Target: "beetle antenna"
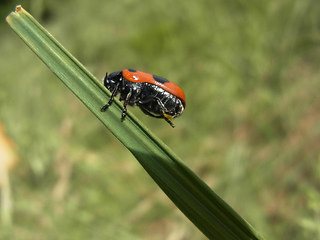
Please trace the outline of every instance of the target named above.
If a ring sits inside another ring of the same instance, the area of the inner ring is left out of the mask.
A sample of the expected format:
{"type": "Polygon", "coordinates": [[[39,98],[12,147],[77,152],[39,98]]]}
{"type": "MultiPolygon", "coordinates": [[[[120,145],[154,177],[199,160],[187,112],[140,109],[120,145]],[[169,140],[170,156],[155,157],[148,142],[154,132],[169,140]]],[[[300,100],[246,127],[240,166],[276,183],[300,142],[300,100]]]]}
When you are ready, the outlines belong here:
{"type": "Polygon", "coordinates": [[[106,75],[103,81],[104,86],[106,86],[106,81],[108,77],[108,72],[106,72],[106,75]]]}

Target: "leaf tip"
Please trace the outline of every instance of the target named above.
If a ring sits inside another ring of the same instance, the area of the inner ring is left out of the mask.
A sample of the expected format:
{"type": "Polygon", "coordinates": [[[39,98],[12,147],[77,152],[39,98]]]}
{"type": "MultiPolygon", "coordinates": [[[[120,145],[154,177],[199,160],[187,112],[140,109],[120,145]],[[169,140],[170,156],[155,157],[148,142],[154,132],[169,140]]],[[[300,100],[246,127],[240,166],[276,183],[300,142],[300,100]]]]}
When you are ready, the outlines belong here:
{"type": "Polygon", "coordinates": [[[21,5],[17,5],[16,8],[16,12],[18,12],[24,9],[22,7],[21,5]]]}
{"type": "Polygon", "coordinates": [[[6,18],[6,22],[10,23],[9,22],[10,20],[10,16],[13,14],[18,13],[25,10],[23,8],[21,5],[17,5],[14,12],[12,11],[6,18]]]}

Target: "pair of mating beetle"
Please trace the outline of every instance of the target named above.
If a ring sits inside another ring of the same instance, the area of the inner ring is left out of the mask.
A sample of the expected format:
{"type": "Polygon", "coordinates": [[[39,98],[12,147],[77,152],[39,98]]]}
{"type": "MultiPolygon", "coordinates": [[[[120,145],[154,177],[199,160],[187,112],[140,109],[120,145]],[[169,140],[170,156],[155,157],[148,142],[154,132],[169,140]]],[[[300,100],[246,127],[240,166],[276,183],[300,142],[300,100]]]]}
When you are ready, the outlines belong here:
{"type": "Polygon", "coordinates": [[[123,100],[124,102],[121,119],[123,120],[126,116],[127,109],[127,105],[137,106],[147,115],[157,118],[162,118],[166,121],[173,127],[174,126],[171,120],[181,115],[185,107],[185,95],[181,88],[174,83],[158,76],[131,69],[125,69],[109,74],[107,73],[104,80],[104,85],[112,94],[107,104],[102,107],[100,111],[105,111],[112,103],[116,95],[120,92],[120,101],[123,100]]]}

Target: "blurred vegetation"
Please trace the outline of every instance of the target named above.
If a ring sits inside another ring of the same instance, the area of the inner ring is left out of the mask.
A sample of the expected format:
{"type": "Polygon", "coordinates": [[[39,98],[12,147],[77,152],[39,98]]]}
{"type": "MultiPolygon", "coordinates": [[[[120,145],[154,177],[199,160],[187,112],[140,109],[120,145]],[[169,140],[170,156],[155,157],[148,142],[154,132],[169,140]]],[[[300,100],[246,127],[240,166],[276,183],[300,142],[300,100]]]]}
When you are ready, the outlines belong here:
{"type": "MultiPolygon", "coordinates": [[[[320,141],[320,5],[317,0],[243,1],[220,0],[178,1],[135,1],[131,0],[115,1],[49,1],[33,0],[16,2],[0,1],[0,12],[3,20],[18,2],[35,17],[76,57],[95,75],[102,79],[106,73],[129,67],[163,76],[179,84],[186,91],[187,107],[183,115],[175,121],[176,128],[172,129],[166,122],[148,117],[135,108],[130,109],[154,132],[162,139],[229,204],[267,239],[319,239],[320,141]]],[[[1,223],[0,239],[204,239],[203,235],[183,216],[158,188],[131,155],[61,83],[8,27],[5,21],[0,21],[0,74],[0,121],[11,140],[15,143],[19,160],[10,173],[13,212],[11,225],[1,223]]]]}

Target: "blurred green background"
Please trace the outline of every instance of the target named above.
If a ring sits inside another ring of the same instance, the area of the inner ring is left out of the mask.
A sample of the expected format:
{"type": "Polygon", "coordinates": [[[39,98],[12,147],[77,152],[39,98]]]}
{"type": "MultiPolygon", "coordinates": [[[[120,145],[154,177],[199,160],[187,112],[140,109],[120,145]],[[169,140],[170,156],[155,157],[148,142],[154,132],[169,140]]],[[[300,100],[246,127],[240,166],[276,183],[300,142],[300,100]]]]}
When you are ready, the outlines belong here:
{"type": "Polygon", "coordinates": [[[320,239],[320,67],[320,4],[318,0],[208,0],[186,1],[182,0],[108,1],[33,0],[16,2],[7,0],[0,2],[1,21],[0,26],[0,123],[16,146],[15,150],[19,160],[10,173],[12,210],[12,222],[1,221],[0,239],[172,239],[206,239],[203,235],[181,214],[145,172],[134,158],[24,44],[5,22],[6,15],[19,3],[29,12],[101,81],[106,73],[130,67],[165,77],[179,84],[186,92],[187,106],[183,115],[175,120],[176,128],[172,129],[166,122],[148,117],[135,108],[130,108],[148,127],[175,151],[178,156],[260,233],[267,239],[320,239]]]}

